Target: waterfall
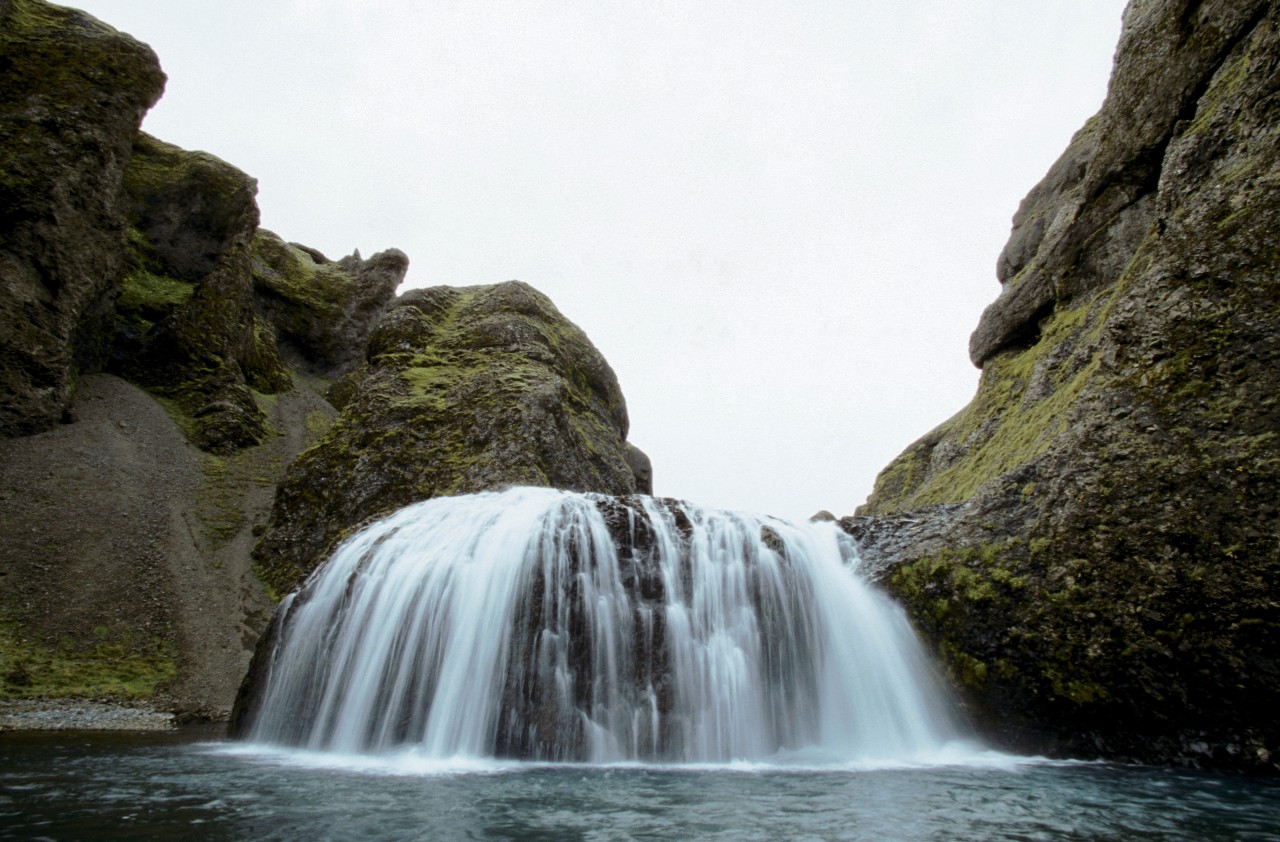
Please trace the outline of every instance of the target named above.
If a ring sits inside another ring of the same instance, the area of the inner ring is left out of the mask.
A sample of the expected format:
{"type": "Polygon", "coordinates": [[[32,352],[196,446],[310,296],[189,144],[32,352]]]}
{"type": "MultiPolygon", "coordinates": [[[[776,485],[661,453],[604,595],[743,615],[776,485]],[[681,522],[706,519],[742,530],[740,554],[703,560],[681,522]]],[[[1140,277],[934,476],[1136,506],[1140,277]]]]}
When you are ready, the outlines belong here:
{"type": "Polygon", "coordinates": [[[833,524],[799,524],[643,497],[613,497],[517,487],[508,491],[429,500],[406,508],[350,537],[279,609],[249,692],[243,735],[254,741],[340,752],[377,752],[409,745],[431,757],[490,756],[556,761],[720,762],[815,750],[836,758],[911,758],[933,751],[957,735],[944,697],[900,608],[858,578],[854,544],[833,524]]]}

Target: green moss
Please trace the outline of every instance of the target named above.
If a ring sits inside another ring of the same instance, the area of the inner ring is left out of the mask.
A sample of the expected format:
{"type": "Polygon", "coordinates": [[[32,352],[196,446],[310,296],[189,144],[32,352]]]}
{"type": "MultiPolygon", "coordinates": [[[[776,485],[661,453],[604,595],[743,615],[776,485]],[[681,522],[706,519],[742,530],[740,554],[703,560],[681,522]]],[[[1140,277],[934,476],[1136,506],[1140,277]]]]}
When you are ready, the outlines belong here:
{"type": "Polygon", "coordinates": [[[1069,349],[1094,320],[1089,317],[1105,304],[1097,294],[1071,308],[1053,312],[1042,327],[1041,339],[1032,347],[1004,352],[986,362],[977,395],[968,407],[906,451],[878,477],[869,509],[877,513],[965,501],[986,483],[1043,454],[1067,426],[1071,409],[1098,369],[1096,358],[1083,362],[1069,349]],[[930,470],[934,448],[944,440],[961,447],[961,456],[939,470],[930,470]],[[1034,382],[1038,386],[1034,395],[1030,389],[1034,382]]]}
{"type": "Polygon", "coordinates": [[[944,641],[941,647],[941,653],[949,673],[956,683],[971,690],[981,690],[986,687],[988,679],[988,667],[984,662],[961,650],[948,641],[944,641]]]}
{"type": "MultiPolygon", "coordinates": [[[[245,318],[252,289],[228,269],[220,269],[193,283],[167,274],[149,238],[136,225],[129,227],[121,294],[116,310],[117,371],[161,401],[189,441],[201,449],[223,453],[261,442],[272,433],[263,406],[271,404],[267,396],[288,389],[293,383],[279,356],[272,326],[251,313],[245,318]]],[[[243,190],[247,178],[225,165],[208,163],[179,149],[140,135],[125,179],[136,193],[173,187],[194,190],[201,198],[216,189],[243,190]]],[[[234,266],[237,246],[233,245],[226,266],[234,266]]]]}
{"type": "Polygon", "coordinates": [[[190,300],[195,290],[195,285],[171,277],[161,272],[152,247],[145,235],[133,227],[129,227],[125,263],[115,314],[116,345],[120,349],[139,347],[156,324],[190,300]]]}
{"type": "MultiPolygon", "coordinates": [[[[959,548],[949,548],[895,568],[890,575],[888,587],[911,611],[935,642],[940,659],[955,682],[971,690],[980,691],[987,686],[990,670],[986,661],[974,654],[975,646],[961,635],[976,625],[971,619],[982,617],[995,606],[1009,603],[1011,595],[1023,590],[1027,584],[1027,575],[1014,569],[1022,564],[1026,547],[1021,540],[1012,540],[959,548]]],[[[1004,679],[1017,670],[1010,662],[997,664],[996,674],[1004,679]]]]}
{"type": "Polygon", "coordinates": [[[136,699],[149,697],[177,674],[176,661],[170,646],[159,639],[138,639],[128,633],[99,627],[91,644],[77,647],[68,641],[49,643],[25,638],[14,623],[0,620],[0,698],[35,698],[39,697],[136,699]]]}
{"type": "Polygon", "coordinates": [[[1215,75],[1209,87],[1201,98],[1198,104],[1196,116],[1184,134],[1197,134],[1210,130],[1222,107],[1230,103],[1238,101],[1240,92],[1251,76],[1251,67],[1254,62],[1254,54],[1258,41],[1251,38],[1245,51],[1235,60],[1222,66],[1215,75]]]}
{"type": "Polygon", "coordinates": [[[1007,541],[953,549],[947,548],[938,553],[895,568],[891,577],[892,589],[911,602],[928,593],[939,593],[948,598],[961,598],[971,603],[993,600],[998,593],[1023,588],[1027,577],[1015,574],[1006,563],[1006,557],[1020,557],[1021,541],[1016,538],[1007,541]]]}
{"type": "Polygon", "coordinates": [[[177,400],[156,395],[153,392],[152,397],[166,412],[184,436],[190,440],[195,435],[195,421],[188,412],[186,412],[177,400]]]}
{"type": "Polygon", "coordinates": [[[66,26],[69,14],[66,9],[33,0],[12,0],[8,16],[4,18],[5,28],[9,31],[4,35],[27,35],[33,30],[40,29],[61,28],[66,26]]]}
{"type": "Polygon", "coordinates": [[[318,409],[308,413],[305,420],[308,438],[313,443],[324,437],[332,425],[334,419],[330,414],[322,410],[318,409]]]}
{"type": "Polygon", "coordinates": [[[1105,687],[1099,683],[1070,676],[1060,664],[1046,663],[1041,666],[1041,673],[1050,683],[1055,696],[1081,706],[1105,700],[1110,696],[1105,687]]]}
{"type": "Polygon", "coordinates": [[[268,570],[256,560],[251,563],[251,567],[256,577],[263,587],[265,594],[273,604],[278,604],[283,598],[287,591],[282,591],[277,587],[276,578],[273,571],[268,570]]]}
{"type": "Polygon", "coordinates": [[[245,515],[241,505],[241,491],[235,487],[230,461],[222,456],[205,455],[201,462],[201,469],[204,478],[196,500],[196,516],[216,547],[224,545],[238,534],[245,524],[245,515]]]}
{"type": "Polygon", "coordinates": [[[158,139],[144,132],[139,132],[135,138],[132,155],[124,176],[124,187],[134,198],[173,189],[177,185],[193,185],[205,196],[205,200],[232,201],[247,191],[251,191],[253,182],[245,174],[215,156],[202,152],[186,150],[158,139]]]}
{"type": "Polygon", "coordinates": [[[278,482],[285,469],[282,457],[271,448],[260,446],[239,450],[227,456],[205,454],[200,464],[203,480],[197,495],[195,514],[205,533],[216,548],[223,546],[240,534],[248,524],[244,500],[253,486],[270,487],[278,482]]]}
{"type": "Polygon", "coordinates": [[[612,374],[589,342],[541,294],[516,283],[481,287],[414,290],[386,315],[371,336],[366,366],[358,383],[344,385],[341,414],[317,442],[298,457],[277,497],[272,529],[255,551],[263,579],[278,593],[288,592],[336,544],[345,528],[422,499],[517,484],[566,487],[622,493],[635,481],[624,456],[625,405],[612,374]]]}
{"type": "Polygon", "coordinates": [[[175,307],[188,301],[194,292],[194,285],[162,275],[157,275],[142,269],[138,269],[124,277],[118,307],[126,311],[135,311],[145,314],[156,314],[159,318],[175,307]]]}
{"type": "Polygon", "coordinates": [[[253,260],[255,283],[259,288],[326,318],[339,318],[343,305],[352,298],[356,281],[352,275],[333,264],[317,264],[310,254],[266,231],[259,231],[253,239],[251,252],[253,260]]]}

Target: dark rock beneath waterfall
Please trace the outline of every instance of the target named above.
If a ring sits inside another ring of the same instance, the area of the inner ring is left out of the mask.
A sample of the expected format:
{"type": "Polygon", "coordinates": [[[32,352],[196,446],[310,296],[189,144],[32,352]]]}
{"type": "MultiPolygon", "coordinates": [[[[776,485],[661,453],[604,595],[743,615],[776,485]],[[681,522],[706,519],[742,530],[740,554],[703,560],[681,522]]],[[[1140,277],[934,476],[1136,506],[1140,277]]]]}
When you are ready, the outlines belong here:
{"type": "Polygon", "coordinates": [[[1280,258],[1272,245],[1280,226],[1280,135],[1280,8],[1257,0],[1193,4],[1154,2],[1130,4],[1107,102],[1020,209],[999,267],[1004,289],[973,336],[973,355],[984,371],[972,404],[917,442],[882,472],[868,504],[844,524],[858,537],[871,568],[900,597],[991,731],[1011,742],[1058,753],[1274,771],[1280,745],[1280,545],[1280,511],[1274,496],[1280,484],[1280,258]]]}
{"type": "Polygon", "coordinates": [[[637,485],[625,445],[628,422],[625,403],[612,370],[584,334],[561,314],[545,296],[523,283],[513,282],[489,286],[410,290],[394,302],[370,334],[365,365],[344,382],[341,415],[320,444],[303,454],[291,468],[278,496],[269,529],[255,554],[268,581],[281,593],[295,587],[345,531],[367,519],[423,499],[521,484],[620,494],[632,493],[637,485]]]}

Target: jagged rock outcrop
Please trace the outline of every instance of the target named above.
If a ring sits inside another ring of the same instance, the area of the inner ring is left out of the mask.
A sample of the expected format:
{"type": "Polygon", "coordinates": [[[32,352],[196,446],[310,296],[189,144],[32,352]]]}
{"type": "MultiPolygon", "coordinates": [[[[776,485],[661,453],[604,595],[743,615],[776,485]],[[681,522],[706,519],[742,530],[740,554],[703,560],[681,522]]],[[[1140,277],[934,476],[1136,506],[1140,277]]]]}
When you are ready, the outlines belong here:
{"type": "Polygon", "coordinates": [[[363,262],[354,256],[333,264],[315,250],[283,243],[276,235],[259,229],[255,179],[206,152],[188,152],[139,132],[124,180],[131,220],[110,368],[167,400],[182,418],[191,440],[206,451],[226,453],[263,442],[269,431],[261,398],[293,389],[292,370],[330,379],[348,370],[359,355],[366,336],[408,271],[408,258],[394,248],[363,262]]]}
{"type": "Polygon", "coordinates": [[[139,120],[162,89],[164,77],[151,50],[80,12],[26,0],[0,4],[0,216],[0,333],[0,655],[0,695],[143,696],[191,714],[224,716],[271,605],[249,562],[283,468],[318,435],[336,411],[283,365],[272,322],[258,312],[250,253],[258,219],[254,179],[209,154],[179,149],[138,132],[139,120]]]}
{"type": "Polygon", "coordinates": [[[0,307],[0,435],[20,435],[47,429],[57,423],[69,405],[75,371],[101,357],[104,335],[108,334],[126,227],[126,202],[121,187],[133,140],[144,113],[160,96],[165,78],[151,49],[82,13],[29,0],[0,0],[0,307]]]}
{"type": "Polygon", "coordinates": [[[281,588],[291,571],[314,564],[334,533],[364,517],[430,495],[522,482],[627,493],[650,471],[646,456],[625,444],[626,409],[612,371],[590,344],[542,295],[523,285],[411,292],[386,313],[409,265],[399,250],[335,260],[258,228],[255,179],[210,154],[180,149],[137,131],[142,115],[159,95],[165,79],[151,50],[82,13],[33,0],[0,1],[0,432],[0,696],[121,696],[147,699],[191,715],[225,716],[271,607],[251,563],[252,551],[276,511],[259,559],[281,588]],[[278,484],[300,452],[306,454],[275,502],[278,484]]]}
{"type": "Polygon", "coordinates": [[[974,333],[970,352],[984,372],[973,403],[915,444],[883,471],[867,504],[844,524],[861,538],[864,555],[907,606],[991,730],[1010,742],[1070,754],[1275,771],[1280,768],[1280,520],[1280,254],[1273,243],[1280,232],[1280,9],[1273,3],[1137,0],[1129,5],[1106,103],[1021,206],[998,270],[1004,288],[974,333]]]}
{"type": "Polygon", "coordinates": [[[394,248],[362,261],[357,253],[333,263],[316,250],[283,241],[270,231],[259,230],[252,243],[253,272],[257,310],[274,326],[282,355],[294,368],[334,379],[352,371],[364,357],[364,349],[373,324],[391,302],[408,269],[408,256],[394,248]]]}
{"type": "Polygon", "coordinates": [[[634,493],[638,482],[630,462],[647,469],[647,457],[625,444],[628,422],[625,403],[613,371],[579,328],[567,320],[543,294],[515,281],[488,286],[410,290],[397,299],[369,336],[366,365],[340,386],[342,413],[324,439],[294,462],[278,495],[270,529],[256,553],[264,577],[280,594],[297,586],[341,535],[361,522],[423,499],[523,484],[616,494],[634,493]]]}

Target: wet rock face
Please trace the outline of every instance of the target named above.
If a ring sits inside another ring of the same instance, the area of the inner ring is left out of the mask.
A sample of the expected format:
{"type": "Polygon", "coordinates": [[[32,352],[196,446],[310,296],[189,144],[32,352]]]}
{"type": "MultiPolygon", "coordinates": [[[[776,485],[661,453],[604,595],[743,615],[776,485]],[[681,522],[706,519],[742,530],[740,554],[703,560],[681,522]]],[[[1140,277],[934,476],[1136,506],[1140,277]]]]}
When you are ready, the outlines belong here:
{"type": "Polygon", "coordinates": [[[55,425],[69,404],[72,375],[85,357],[90,363],[101,356],[123,253],[127,213],[121,187],[133,140],[142,116],[160,95],[165,78],[151,49],[80,12],[24,0],[0,1],[0,146],[5,152],[0,174],[0,435],[28,434],[55,425]]]}
{"type": "Polygon", "coordinates": [[[970,347],[984,374],[972,404],[914,444],[884,471],[852,527],[886,585],[899,594],[992,730],[1010,741],[1068,753],[1275,771],[1280,749],[1280,546],[1275,488],[1280,487],[1280,255],[1272,245],[1280,229],[1280,10],[1265,2],[1148,2],[1130,4],[1107,102],[1019,210],[1000,267],[1003,293],[984,315],[970,347]],[[891,516],[908,522],[905,537],[879,527],[891,516]]]}
{"type": "Polygon", "coordinates": [[[411,289],[395,301],[370,334],[364,368],[342,382],[342,413],[325,438],[293,463],[279,493],[269,529],[255,555],[270,584],[281,593],[296,587],[343,533],[367,519],[429,497],[478,491],[520,484],[616,494],[634,493],[636,485],[625,444],[628,423],[624,399],[611,368],[581,331],[561,315],[545,296],[523,283],[511,282],[487,287],[411,289]]]}

